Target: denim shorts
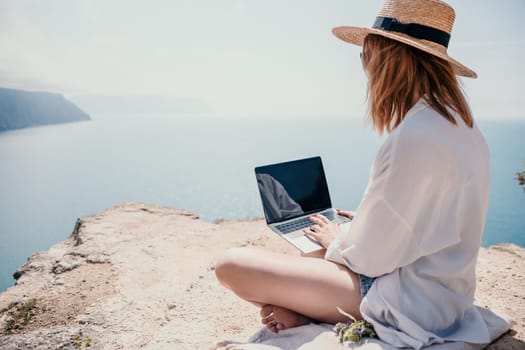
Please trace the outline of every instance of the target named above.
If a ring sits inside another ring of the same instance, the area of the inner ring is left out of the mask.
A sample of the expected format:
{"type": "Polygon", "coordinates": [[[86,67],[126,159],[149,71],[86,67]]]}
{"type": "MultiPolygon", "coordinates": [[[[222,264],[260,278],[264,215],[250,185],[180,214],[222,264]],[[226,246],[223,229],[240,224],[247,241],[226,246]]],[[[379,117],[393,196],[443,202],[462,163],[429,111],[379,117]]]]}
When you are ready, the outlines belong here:
{"type": "Polygon", "coordinates": [[[364,298],[365,296],[368,292],[372,285],[375,280],[375,278],[373,278],[363,275],[359,274],[359,278],[360,288],[361,298],[364,298]]]}

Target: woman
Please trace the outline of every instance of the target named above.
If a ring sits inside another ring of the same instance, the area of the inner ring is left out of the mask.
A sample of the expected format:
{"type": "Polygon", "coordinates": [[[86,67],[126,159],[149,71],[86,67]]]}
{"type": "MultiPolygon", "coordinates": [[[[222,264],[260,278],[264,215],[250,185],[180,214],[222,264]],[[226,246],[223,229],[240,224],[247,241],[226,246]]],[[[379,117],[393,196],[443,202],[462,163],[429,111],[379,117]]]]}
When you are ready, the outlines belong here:
{"type": "Polygon", "coordinates": [[[486,142],[473,120],[469,108],[456,79],[456,74],[476,78],[476,73],[447,55],[447,46],[455,15],[451,6],[437,0],[387,0],[372,28],[343,27],[333,28],[334,35],[347,42],[363,46],[362,63],[368,78],[368,97],[371,120],[379,133],[389,133],[373,164],[368,186],[356,213],[340,211],[341,215],[354,216],[351,225],[339,227],[321,216],[311,217],[312,225],[304,234],[318,240],[326,249],[318,258],[287,256],[266,251],[242,248],[229,250],[217,261],[216,274],[221,282],[242,298],[261,307],[262,320],[272,332],[316,321],[333,323],[347,319],[337,311],[337,307],[372,324],[379,338],[395,346],[417,348],[446,341],[485,343],[490,341],[486,326],[473,303],[475,284],[475,266],[486,216],[489,188],[489,156],[486,142]]]}

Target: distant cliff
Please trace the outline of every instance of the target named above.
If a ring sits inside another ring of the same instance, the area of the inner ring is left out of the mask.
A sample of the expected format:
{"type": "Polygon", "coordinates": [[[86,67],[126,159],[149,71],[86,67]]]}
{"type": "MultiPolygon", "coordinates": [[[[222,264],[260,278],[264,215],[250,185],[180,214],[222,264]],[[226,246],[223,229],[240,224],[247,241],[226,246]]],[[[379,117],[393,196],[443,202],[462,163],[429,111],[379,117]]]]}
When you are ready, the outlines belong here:
{"type": "Polygon", "coordinates": [[[85,113],[72,103],[66,99],[61,94],[45,92],[34,92],[10,89],[4,88],[0,88],[0,131],[23,128],[32,126],[73,122],[86,120],[90,119],[89,115],[85,113]]]}

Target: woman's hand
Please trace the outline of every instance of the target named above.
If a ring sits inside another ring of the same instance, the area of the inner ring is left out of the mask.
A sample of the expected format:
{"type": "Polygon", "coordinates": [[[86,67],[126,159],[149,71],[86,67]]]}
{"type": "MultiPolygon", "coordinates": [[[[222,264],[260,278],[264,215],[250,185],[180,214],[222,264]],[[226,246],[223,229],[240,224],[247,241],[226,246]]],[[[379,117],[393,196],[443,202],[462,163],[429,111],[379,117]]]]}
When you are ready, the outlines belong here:
{"type": "Polygon", "coordinates": [[[351,211],[342,210],[340,209],[336,209],[337,214],[344,216],[352,220],[355,214],[355,212],[351,211]]]}
{"type": "Polygon", "coordinates": [[[332,222],[323,215],[316,214],[308,217],[313,224],[308,228],[304,229],[303,231],[308,237],[313,238],[319,242],[324,248],[327,248],[333,240],[339,231],[339,225],[332,222]]]}

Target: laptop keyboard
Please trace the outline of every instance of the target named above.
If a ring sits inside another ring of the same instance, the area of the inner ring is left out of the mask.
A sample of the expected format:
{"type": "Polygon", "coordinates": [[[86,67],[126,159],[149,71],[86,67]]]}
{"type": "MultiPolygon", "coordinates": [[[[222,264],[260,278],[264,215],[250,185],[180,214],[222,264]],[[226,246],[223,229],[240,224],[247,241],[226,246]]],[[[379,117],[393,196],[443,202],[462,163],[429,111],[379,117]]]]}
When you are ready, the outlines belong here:
{"type": "Polygon", "coordinates": [[[303,229],[312,225],[314,224],[306,217],[297,220],[295,220],[281,224],[275,226],[277,229],[283,233],[288,233],[299,230],[303,229]]]}
{"type": "MultiPolygon", "coordinates": [[[[275,226],[278,230],[285,234],[296,231],[301,230],[310,226],[314,224],[307,217],[304,217],[281,224],[275,226]]],[[[321,213],[325,216],[331,221],[335,221],[338,223],[342,223],[350,220],[340,215],[334,215],[334,211],[328,211],[321,213]]]]}

